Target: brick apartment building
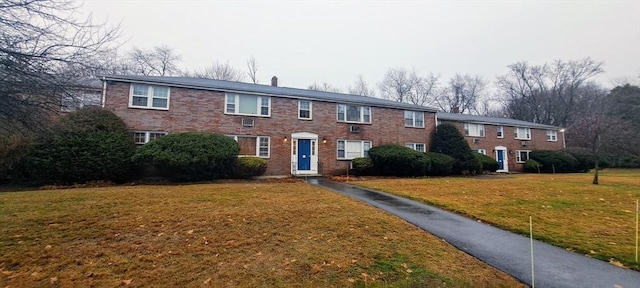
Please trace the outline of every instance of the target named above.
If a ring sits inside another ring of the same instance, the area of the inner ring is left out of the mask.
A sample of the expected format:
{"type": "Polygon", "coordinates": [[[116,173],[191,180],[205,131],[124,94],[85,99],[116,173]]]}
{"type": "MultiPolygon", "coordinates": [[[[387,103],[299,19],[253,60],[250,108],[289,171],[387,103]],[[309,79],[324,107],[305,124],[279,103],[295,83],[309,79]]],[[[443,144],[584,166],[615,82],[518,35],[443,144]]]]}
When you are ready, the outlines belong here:
{"type": "Polygon", "coordinates": [[[557,141],[560,128],[515,120],[457,114],[439,113],[433,108],[362,96],[282,87],[277,87],[277,78],[273,78],[270,86],[246,83],[185,77],[129,76],[102,76],[103,84],[102,105],[123,119],[132,131],[135,142],[140,145],[169,133],[192,132],[203,132],[221,134],[234,138],[240,145],[240,156],[256,156],[269,160],[266,175],[296,175],[341,174],[346,172],[353,158],[366,156],[370,147],[387,144],[395,144],[407,146],[419,151],[428,151],[431,136],[436,127],[436,121],[449,121],[455,123],[467,137],[472,148],[495,158],[501,163],[503,172],[520,171],[529,151],[536,149],[561,149],[563,140],[557,141]]]}
{"type": "Polygon", "coordinates": [[[191,132],[196,131],[227,135],[237,140],[240,145],[242,156],[257,156],[269,160],[266,175],[290,175],[340,174],[347,171],[351,159],[366,156],[369,149],[373,146],[388,144],[406,145],[420,151],[428,151],[429,138],[435,128],[436,109],[369,97],[291,88],[277,87],[277,78],[273,77],[271,86],[236,82],[183,77],[119,76],[104,76],[103,106],[122,118],[132,131],[137,144],[142,144],[168,133],[191,132]]]}
{"type": "Polygon", "coordinates": [[[529,158],[529,153],[534,150],[559,150],[565,147],[564,132],[563,128],[513,119],[437,112],[438,123],[448,122],[456,126],[465,137],[472,150],[490,156],[498,161],[500,168],[497,172],[519,172],[524,170],[524,162],[529,158]]]}

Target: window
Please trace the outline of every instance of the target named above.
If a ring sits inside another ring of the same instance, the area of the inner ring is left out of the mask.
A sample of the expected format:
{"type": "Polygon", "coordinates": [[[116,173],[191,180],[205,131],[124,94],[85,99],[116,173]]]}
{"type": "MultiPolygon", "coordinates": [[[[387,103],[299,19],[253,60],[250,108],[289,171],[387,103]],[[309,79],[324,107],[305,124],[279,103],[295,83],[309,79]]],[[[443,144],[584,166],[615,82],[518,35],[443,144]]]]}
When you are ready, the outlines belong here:
{"type": "Polygon", "coordinates": [[[270,97],[262,96],[249,95],[233,94],[226,94],[226,100],[225,98],[226,106],[225,113],[228,114],[253,115],[270,117],[270,103],[271,105],[270,97]]]}
{"type": "Polygon", "coordinates": [[[486,149],[477,149],[476,152],[481,154],[486,155],[486,149]]]}
{"type": "Polygon", "coordinates": [[[168,134],[167,132],[149,131],[134,131],[133,134],[134,141],[136,145],[143,145],[151,141],[166,135],[168,134]]]}
{"type": "Polygon", "coordinates": [[[497,128],[497,132],[496,134],[497,138],[504,138],[504,127],[502,126],[498,126],[497,128]]]}
{"type": "Polygon", "coordinates": [[[298,118],[300,119],[311,120],[312,118],[312,105],[311,101],[303,100],[299,100],[298,118]]]}
{"type": "Polygon", "coordinates": [[[239,156],[255,156],[263,158],[270,158],[270,138],[265,136],[249,136],[231,135],[231,137],[239,143],[240,149],[239,156]]]}
{"type": "Polygon", "coordinates": [[[363,141],[341,140],[337,140],[337,159],[349,160],[360,157],[368,157],[368,152],[372,145],[370,141],[363,141]]]}
{"type": "Polygon", "coordinates": [[[130,93],[130,98],[129,107],[143,108],[152,109],[157,109],[168,110],[169,106],[169,96],[170,92],[168,87],[145,85],[135,84],[131,84],[130,93]]]}
{"type": "Polygon", "coordinates": [[[409,127],[424,128],[424,113],[422,112],[410,111],[404,111],[404,119],[405,127],[409,127]]]}
{"type": "Polygon", "coordinates": [[[529,153],[532,151],[528,150],[516,150],[516,162],[519,163],[525,163],[529,158],[529,153]]]}
{"type": "Polygon", "coordinates": [[[531,133],[530,128],[516,127],[515,130],[515,139],[530,140],[531,140],[531,133]]]}
{"type": "Polygon", "coordinates": [[[468,136],[480,137],[484,137],[485,135],[484,125],[482,124],[473,124],[465,123],[464,126],[465,135],[468,136]]]}
{"type": "Polygon", "coordinates": [[[426,152],[426,147],[424,143],[408,143],[404,145],[407,147],[413,149],[420,152],[426,152]]]}
{"type": "Polygon", "coordinates": [[[547,141],[557,142],[557,131],[549,130],[546,132],[547,136],[547,141]]]}
{"type": "Polygon", "coordinates": [[[371,123],[371,107],[365,106],[350,105],[342,104],[337,104],[337,120],[341,122],[364,123],[371,123]]]}

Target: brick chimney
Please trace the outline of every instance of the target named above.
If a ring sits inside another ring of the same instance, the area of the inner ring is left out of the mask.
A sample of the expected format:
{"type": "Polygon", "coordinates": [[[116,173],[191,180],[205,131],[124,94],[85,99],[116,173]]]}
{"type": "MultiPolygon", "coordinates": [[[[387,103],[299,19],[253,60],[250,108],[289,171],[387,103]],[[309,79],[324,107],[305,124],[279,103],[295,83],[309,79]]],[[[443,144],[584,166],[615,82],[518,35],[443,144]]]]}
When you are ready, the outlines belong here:
{"type": "Polygon", "coordinates": [[[274,75],[271,79],[271,86],[277,87],[278,85],[278,78],[275,76],[274,75]]]}
{"type": "Polygon", "coordinates": [[[452,113],[453,113],[457,114],[460,113],[460,110],[458,106],[452,108],[452,113]]]}

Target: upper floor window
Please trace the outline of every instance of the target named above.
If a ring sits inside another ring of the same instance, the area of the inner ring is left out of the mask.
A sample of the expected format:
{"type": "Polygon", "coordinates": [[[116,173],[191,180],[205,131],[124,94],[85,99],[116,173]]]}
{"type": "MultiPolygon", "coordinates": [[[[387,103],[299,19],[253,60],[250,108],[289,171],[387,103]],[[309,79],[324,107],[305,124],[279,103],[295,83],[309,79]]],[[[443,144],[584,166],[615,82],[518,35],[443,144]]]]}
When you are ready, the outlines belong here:
{"type": "Polygon", "coordinates": [[[557,131],[549,130],[546,133],[547,137],[547,141],[553,141],[553,142],[557,141],[557,131]]]}
{"type": "Polygon", "coordinates": [[[516,162],[519,163],[525,163],[529,158],[530,150],[516,150],[516,162]]]}
{"type": "Polygon", "coordinates": [[[341,122],[364,123],[371,123],[371,107],[365,106],[352,105],[342,104],[337,104],[337,120],[341,122]]]}
{"type": "Polygon", "coordinates": [[[498,125],[496,134],[497,138],[504,138],[504,128],[503,126],[499,126],[498,125]]]}
{"type": "Polygon", "coordinates": [[[515,139],[527,140],[531,140],[531,132],[530,128],[516,127],[514,131],[515,131],[515,139]]]}
{"type": "Polygon", "coordinates": [[[129,107],[168,110],[169,106],[169,100],[170,92],[169,87],[147,85],[137,84],[131,84],[130,91],[129,107]]]}
{"type": "Polygon", "coordinates": [[[426,152],[426,147],[425,143],[408,143],[404,145],[407,147],[413,149],[420,152],[426,152]]]}
{"type": "Polygon", "coordinates": [[[247,95],[237,94],[233,94],[227,93],[225,101],[225,113],[228,114],[251,115],[259,116],[263,116],[270,117],[270,110],[271,102],[270,97],[264,96],[247,95]]]}
{"type": "Polygon", "coordinates": [[[167,132],[151,131],[134,131],[133,133],[134,141],[136,145],[143,145],[151,141],[166,135],[168,134],[167,132]]]}
{"type": "Polygon", "coordinates": [[[232,138],[237,141],[240,147],[239,156],[255,156],[263,158],[270,158],[270,138],[265,136],[259,136],[233,135],[232,138]]]}
{"type": "Polygon", "coordinates": [[[368,152],[372,145],[372,141],[348,140],[337,140],[337,159],[341,159],[348,160],[360,157],[368,157],[368,152]]]}
{"type": "Polygon", "coordinates": [[[411,127],[424,128],[424,114],[423,112],[413,111],[404,111],[404,122],[405,127],[411,127]]]}
{"type": "Polygon", "coordinates": [[[299,100],[298,104],[298,117],[299,119],[310,120],[312,119],[312,102],[307,100],[299,100]]]}
{"type": "Polygon", "coordinates": [[[464,126],[464,131],[466,136],[483,137],[485,136],[484,124],[475,124],[465,123],[464,126]]]}

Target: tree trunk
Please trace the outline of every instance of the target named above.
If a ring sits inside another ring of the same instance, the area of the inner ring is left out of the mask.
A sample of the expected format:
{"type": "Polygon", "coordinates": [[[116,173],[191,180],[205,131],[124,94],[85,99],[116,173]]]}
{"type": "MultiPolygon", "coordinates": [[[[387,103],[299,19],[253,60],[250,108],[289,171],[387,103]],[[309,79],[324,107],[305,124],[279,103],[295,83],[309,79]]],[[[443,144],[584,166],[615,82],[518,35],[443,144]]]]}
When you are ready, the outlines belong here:
{"type": "Polygon", "coordinates": [[[594,177],[592,183],[592,184],[596,185],[599,184],[599,178],[598,180],[599,174],[599,161],[597,156],[596,155],[595,165],[594,169],[595,169],[594,173],[594,177]]]}

